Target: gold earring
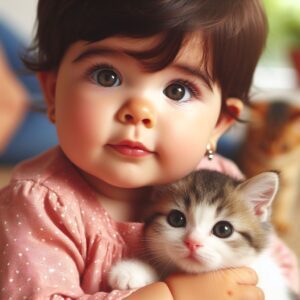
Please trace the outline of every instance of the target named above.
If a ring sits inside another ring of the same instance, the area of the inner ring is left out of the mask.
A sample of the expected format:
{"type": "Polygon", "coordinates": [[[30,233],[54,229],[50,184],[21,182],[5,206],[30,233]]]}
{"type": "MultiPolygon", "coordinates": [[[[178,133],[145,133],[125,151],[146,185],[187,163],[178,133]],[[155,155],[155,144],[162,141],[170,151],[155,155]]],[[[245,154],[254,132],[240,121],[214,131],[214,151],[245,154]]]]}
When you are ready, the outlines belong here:
{"type": "Polygon", "coordinates": [[[214,151],[212,146],[210,145],[212,144],[208,144],[206,148],[206,150],[205,157],[206,155],[209,161],[213,160],[215,151],[214,151]]]}

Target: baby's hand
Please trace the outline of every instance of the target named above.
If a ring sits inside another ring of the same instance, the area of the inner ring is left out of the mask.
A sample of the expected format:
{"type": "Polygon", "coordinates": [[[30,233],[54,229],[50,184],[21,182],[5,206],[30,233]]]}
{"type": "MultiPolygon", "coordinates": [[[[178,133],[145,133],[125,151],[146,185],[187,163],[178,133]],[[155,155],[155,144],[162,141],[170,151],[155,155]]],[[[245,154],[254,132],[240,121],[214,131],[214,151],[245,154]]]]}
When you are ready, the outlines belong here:
{"type": "Polygon", "coordinates": [[[123,260],[114,265],[108,275],[108,282],[111,288],[114,289],[124,290],[141,288],[154,282],[158,280],[157,275],[155,271],[151,266],[144,262],[136,259],[129,260],[123,260]]]}
{"type": "Polygon", "coordinates": [[[256,274],[252,269],[246,268],[239,268],[235,269],[228,269],[196,275],[188,275],[178,274],[170,276],[165,280],[175,300],[205,300],[209,299],[220,300],[263,300],[264,296],[262,290],[256,286],[258,279],[256,274]]]}

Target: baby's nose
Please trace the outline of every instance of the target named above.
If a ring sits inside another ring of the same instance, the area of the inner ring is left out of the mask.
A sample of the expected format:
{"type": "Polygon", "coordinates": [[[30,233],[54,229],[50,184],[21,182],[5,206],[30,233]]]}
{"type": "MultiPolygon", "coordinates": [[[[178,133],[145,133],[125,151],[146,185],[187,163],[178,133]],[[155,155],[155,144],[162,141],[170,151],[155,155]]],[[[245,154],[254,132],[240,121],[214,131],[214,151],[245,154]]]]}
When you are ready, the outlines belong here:
{"type": "Polygon", "coordinates": [[[118,120],[124,124],[131,124],[136,125],[140,123],[141,123],[147,128],[152,128],[154,127],[156,123],[156,119],[153,106],[152,105],[149,101],[138,99],[132,99],[128,101],[120,108],[120,109],[117,114],[117,116],[118,120]]]}

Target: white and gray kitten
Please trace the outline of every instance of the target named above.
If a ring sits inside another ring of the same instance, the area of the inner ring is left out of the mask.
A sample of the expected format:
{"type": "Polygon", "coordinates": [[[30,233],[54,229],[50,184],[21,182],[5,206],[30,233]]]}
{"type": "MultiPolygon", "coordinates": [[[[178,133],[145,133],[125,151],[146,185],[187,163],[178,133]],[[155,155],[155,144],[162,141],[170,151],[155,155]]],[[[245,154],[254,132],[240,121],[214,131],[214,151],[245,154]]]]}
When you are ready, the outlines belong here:
{"type": "Polygon", "coordinates": [[[138,288],[151,283],[176,271],[182,271],[188,273],[199,273],[232,267],[249,266],[256,270],[259,278],[259,285],[264,291],[266,300],[286,300],[297,299],[289,290],[279,268],[273,259],[269,247],[272,228],[269,220],[272,202],[278,190],[279,179],[276,172],[265,172],[242,182],[215,171],[202,170],[193,173],[175,183],[155,188],[151,202],[147,209],[145,227],[145,253],[147,254],[143,260],[124,260],[116,264],[111,271],[109,277],[109,283],[113,288],[122,289],[138,288]]]}

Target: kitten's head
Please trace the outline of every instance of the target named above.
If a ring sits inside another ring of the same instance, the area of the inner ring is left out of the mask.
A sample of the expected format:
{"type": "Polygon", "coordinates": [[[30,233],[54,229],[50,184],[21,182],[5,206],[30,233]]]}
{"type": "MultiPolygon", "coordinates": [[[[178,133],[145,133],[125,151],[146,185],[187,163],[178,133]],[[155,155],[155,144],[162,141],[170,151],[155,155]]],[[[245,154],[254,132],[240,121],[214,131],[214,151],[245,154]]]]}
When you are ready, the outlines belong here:
{"type": "Polygon", "coordinates": [[[198,273],[222,268],[239,266],[249,264],[253,258],[266,247],[270,230],[269,218],[271,204],[278,188],[278,175],[272,171],[263,173],[243,182],[239,182],[221,173],[205,170],[195,172],[174,184],[158,187],[154,190],[153,199],[146,219],[145,232],[146,246],[151,258],[155,258],[157,264],[164,267],[166,272],[178,269],[190,273],[198,273]]]}
{"type": "Polygon", "coordinates": [[[276,101],[272,102],[268,102],[258,102],[252,106],[251,115],[251,122],[249,123],[247,140],[251,146],[251,151],[258,154],[268,157],[268,159],[286,155],[296,150],[300,150],[300,107],[290,104],[286,101],[276,101]]]}

